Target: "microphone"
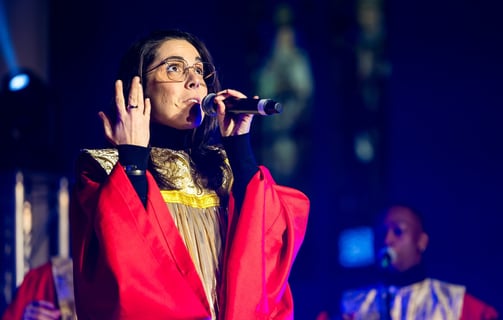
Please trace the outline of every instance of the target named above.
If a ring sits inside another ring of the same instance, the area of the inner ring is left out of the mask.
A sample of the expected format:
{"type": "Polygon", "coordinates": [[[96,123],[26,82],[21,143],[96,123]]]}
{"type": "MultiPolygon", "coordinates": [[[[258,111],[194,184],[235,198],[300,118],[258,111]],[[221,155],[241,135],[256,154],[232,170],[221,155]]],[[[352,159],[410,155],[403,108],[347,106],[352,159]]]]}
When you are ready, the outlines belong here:
{"type": "Polygon", "coordinates": [[[378,258],[379,266],[384,269],[385,269],[389,268],[391,264],[396,260],[397,255],[394,249],[389,247],[384,247],[379,251],[378,258]]]}
{"type": "MultiPolygon", "coordinates": [[[[273,100],[269,99],[240,98],[234,98],[230,97],[224,100],[224,103],[226,107],[226,112],[238,114],[250,114],[271,115],[281,113],[283,108],[281,104],[273,100]]],[[[214,101],[216,95],[215,93],[211,93],[202,99],[201,104],[203,111],[206,115],[214,117],[217,113],[214,101]]]]}

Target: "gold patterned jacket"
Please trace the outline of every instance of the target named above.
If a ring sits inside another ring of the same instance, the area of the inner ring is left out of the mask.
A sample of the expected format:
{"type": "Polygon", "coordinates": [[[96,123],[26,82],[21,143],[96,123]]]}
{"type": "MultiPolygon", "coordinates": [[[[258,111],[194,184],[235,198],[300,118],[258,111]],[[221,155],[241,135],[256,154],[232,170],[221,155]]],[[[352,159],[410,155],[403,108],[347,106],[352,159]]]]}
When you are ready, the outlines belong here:
{"type": "MultiPolygon", "coordinates": [[[[232,173],[223,149],[218,149],[224,160],[220,169],[223,176],[222,184],[218,190],[213,190],[200,186],[204,184],[204,178],[191,163],[189,155],[186,151],[152,147],[150,153],[149,169],[156,181],[161,191],[162,196],[170,211],[177,227],[190,254],[201,279],[209,302],[211,306],[217,306],[217,279],[220,273],[220,263],[226,227],[226,209],[224,204],[229,194],[232,181],[232,173]]],[[[118,149],[108,148],[110,149],[83,149],[84,153],[89,155],[100,164],[108,175],[118,161],[118,149]]],[[[211,311],[215,317],[215,310],[211,311]]]]}

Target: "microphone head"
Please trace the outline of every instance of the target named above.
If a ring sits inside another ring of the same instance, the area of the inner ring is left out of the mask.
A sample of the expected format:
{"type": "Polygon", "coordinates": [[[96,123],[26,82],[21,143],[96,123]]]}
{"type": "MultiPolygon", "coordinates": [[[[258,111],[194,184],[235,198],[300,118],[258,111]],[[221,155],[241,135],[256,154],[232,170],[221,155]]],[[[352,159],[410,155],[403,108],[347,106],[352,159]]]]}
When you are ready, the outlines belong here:
{"type": "Polygon", "coordinates": [[[280,113],[283,111],[283,107],[280,103],[273,100],[268,99],[264,99],[265,103],[263,108],[265,113],[268,115],[270,115],[280,113]]]}
{"type": "Polygon", "coordinates": [[[396,260],[397,256],[396,252],[393,248],[389,247],[384,247],[379,251],[378,258],[379,266],[384,269],[385,269],[389,268],[392,263],[396,260]]]}
{"type": "Polygon", "coordinates": [[[211,93],[206,96],[205,96],[201,102],[201,106],[203,111],[206,115],[211,117],[215,117],[217,114],[216,108],[214,103],[214,99],[216,95],[215,93],[211,93]]]}

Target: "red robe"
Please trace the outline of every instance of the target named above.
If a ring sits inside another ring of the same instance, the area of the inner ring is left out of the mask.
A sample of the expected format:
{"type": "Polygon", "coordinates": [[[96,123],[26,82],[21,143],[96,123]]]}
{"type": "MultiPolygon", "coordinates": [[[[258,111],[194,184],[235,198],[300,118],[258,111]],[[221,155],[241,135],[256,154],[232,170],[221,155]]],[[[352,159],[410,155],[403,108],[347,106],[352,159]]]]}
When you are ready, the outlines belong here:
{"type": "Polygon", "coordinates": [[[22,319],[25,307],[31,302],[35,300],[43,300],[51,302],[58,307],[56,290],[52,273],[52,266],[50,261],[36,268],[30,270],[25,276],[22,283],[17,290],[13,301],[9,305],[2,316],[2,320],[18,320],[22,319]]]}
{"type": "Polygon", "coordinates": [[[499,319],[499,315],[495,308],[467,293],[465,293],[463,301],[463,305],[460,320],[494,320],[499,319]]]}
{"type": "MultiPolygon", "coordinates": [[[[157,185],[152,175],[147,171],[148,199],[145,209],[124,171],[120,166],[115,166],[108,177],[98,164],[90,161],[83,165],[76,187],[78,191],[72,199],[72,208],[71,212],[75,282],[75,295],[79,320],[92,319],[211,319],[210,309],[200,278],[157,185]]],[[[291,268],[305,235],[309,206],[309,199],[300,191],[277,185],[266,168],[262,167],[249,182],[240,214],[233,211],[234,201],[230,200],[228,230],[224,255],[222,281],[219,294],[219,319],[293,319],[293,301],[288,281],[291,268]]]]}

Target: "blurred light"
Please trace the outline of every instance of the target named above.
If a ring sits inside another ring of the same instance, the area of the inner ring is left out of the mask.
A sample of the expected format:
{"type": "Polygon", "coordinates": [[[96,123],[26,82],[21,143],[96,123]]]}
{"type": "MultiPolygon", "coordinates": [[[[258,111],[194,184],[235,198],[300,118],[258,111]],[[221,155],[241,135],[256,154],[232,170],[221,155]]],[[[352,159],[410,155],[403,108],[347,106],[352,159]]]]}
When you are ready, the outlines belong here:
{"type": "Polygon", "coordinates": [[[8,87],[10,91],[18,91],[23,89],[27,87],[30,83],[30,77],[28,74],[24,73],[20,73],[11,77],[10,81],[9,79],[8,87]]]}
{"type": "Polygon", "coordinates": [[[367,163],[371,162],[374,158],[375,152],[373,143],[369,133],[367,132],[363,132],[356,135],[354,142],[354,151],[359,161],[364,162],[362,163],[367,163]]]}
{"type": "Polygon", "coordinates": [[[4,2],[0,0],[0,46],[1,54],[4,59],[8,70],[16,70],[18,65],[10,33],[4,2]]]}
{"type": "Polygon", "coordinates": [[[350,268],[367,266],[374,263],[374,237],[372,227],[356,227],[358,228],[347,229],[341,232],[339,239],[339,263],[344,267],[350,268]]]}

